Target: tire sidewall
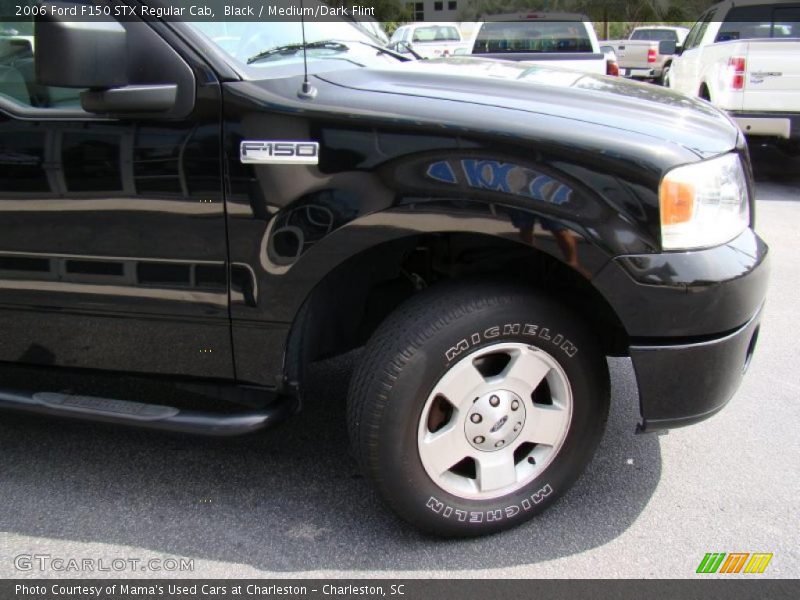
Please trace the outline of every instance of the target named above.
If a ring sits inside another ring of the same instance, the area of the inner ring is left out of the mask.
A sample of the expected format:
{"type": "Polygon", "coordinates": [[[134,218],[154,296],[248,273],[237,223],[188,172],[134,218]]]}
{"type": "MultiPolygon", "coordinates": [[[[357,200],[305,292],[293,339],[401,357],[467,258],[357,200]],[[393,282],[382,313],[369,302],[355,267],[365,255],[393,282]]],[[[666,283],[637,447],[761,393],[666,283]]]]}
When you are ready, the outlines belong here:
{"type": "Polygon", "coordinates": [[[381,424],[383,440],[377,458],[378,473],[386,473],[387,477],[377,477],[386,497],[400,514],[427,530],[446,535],[478,535],[512,527],[547,508],[573,483],[591,457],[603,428],[607,411],[607,378],[597,360],[603,357],[587,330],[572,316],[551,303],[533,301],[528,297],[465,314],[454,322],[440,328],[410,357],[392,385],[381,424]],[[460,498],[438,487],[424,469],[418,452],[418,426],[425,404],[436,383],[453,365],[475,351],[505,342],[517,342],[541,348],[556,360],[567,376],[573,399],[571,424],[560,451],[542,473],[519,490],[508,495],[488,500],[475,500],[460,498]]]}

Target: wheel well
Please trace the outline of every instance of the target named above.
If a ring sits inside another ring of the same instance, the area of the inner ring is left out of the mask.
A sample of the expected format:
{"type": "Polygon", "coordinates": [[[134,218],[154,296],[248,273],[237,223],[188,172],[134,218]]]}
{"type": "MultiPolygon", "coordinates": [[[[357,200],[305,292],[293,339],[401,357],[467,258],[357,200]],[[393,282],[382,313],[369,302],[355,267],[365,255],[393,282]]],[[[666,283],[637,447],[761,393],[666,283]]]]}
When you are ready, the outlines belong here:
{"type": "Polygon", "coordinates": [[[522,244],[485,234],[469,233],[445,233],[414,236],[377,245],[349,259],[328,274],[312,291],[295,318],[288,341],[285,374],[291,386],[301,383],[306,366],[314,361],[346,352],[363,345],[386,317],[406,299],[432,285],[444,281],[467,278],[490,278],[516,281],[554,296],[580,314],[591,324],[607,355],[626,355],[628,346],[627,333],[609,304],[583,276],[550,255],[522,244]]]}

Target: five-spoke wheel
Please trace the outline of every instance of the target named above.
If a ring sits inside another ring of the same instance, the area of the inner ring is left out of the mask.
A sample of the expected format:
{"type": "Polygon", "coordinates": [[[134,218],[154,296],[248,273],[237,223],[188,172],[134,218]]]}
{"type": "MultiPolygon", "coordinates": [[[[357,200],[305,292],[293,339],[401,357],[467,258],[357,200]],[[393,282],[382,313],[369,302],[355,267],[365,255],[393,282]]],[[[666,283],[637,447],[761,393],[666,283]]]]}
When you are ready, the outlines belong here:
{"type": "Polygon", "coordinates": [[[520,343],[500,343],[487,346],[461,359],[435,385],[423,409],[419,425],[418,442],[419,454],[426,472],[443,490],[465,498],[485,499],[507,494],[523,486],[546,468],[563,443],[571,420],[572,396],[568,380],[562,369],[552,356],[538,348],[520,343]]]}
{"type": "Polygon", "coordinates": [[[419,293],[391,315],[372,336],[351,382],[348,406],[348,425],[354,451],[364,471],[385,499],[402,517],[425,530],[447,536],[468,536],[494,532],[519,524],[547,507],[569,488],[590,459],[602,433],[608,410],[608,373],[604,355],[592,333],[580,317],[545,296],[511,284],[450,283],[419,293]]]}

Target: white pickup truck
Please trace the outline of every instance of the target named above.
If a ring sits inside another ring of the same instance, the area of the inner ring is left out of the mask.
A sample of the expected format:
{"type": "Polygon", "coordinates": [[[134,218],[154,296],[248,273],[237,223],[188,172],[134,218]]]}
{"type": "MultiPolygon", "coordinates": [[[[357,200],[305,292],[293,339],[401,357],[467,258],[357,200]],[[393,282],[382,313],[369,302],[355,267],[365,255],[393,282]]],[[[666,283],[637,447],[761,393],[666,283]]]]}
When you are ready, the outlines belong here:
{"type": "Polygon", "coordinates": [[[419,22],[404,25],[398,28],[392,36],[387,47],[402,54],[415,54],[423,58],[440,58],[460,54],[468,54],[469,44],[463,40],[458,24],[452,23],[445,23],[419,22]]]}
{"type": "Polygon", "coordinates": [[[530,63],[544,63],[550,66],[607,75],[608,63],[607,58],[601,51],[594,28],[584,15],[568,13],[515,13],[487,17],[476,29],[471,46],[471,54],[483,57],[530,63]]]}
{"type": "Polygon", "coordinates": [[[674,60],[668,79],[669,87],[688,94],[701,97],[728,112],[746,134],[780,140],[794,150],[800,149],[800,0],[771,2],[738,0],[734,3],[730,0],[716,5],[704,13],[689,33],[681,53],[674,60]]]}
{"type": "Polygon", "coordinates": [[[677,48],[683,44],[690,29],[684,27],[674,26],[653,25],[637,27],[632,31],[628,39],[607,41],[601,43],[611,46],[617,57],[620,75],[631,78],[655,80],[663,83],[664,77],[669,71],[677,48]]]}

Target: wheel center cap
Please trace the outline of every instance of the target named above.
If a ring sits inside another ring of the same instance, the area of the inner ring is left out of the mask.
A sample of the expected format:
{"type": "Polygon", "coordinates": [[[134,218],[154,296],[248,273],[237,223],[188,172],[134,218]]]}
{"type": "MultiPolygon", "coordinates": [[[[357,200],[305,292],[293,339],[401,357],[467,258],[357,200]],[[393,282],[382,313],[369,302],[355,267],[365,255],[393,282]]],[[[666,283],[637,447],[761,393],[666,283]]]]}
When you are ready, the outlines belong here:
{"type": "Polygon", "coordinates": [[[490,433],[494,433],[501,429],[502,426],[506,423],[508,419],[508,415],[505,415],[490,429],[490,433]]]}
{"type": "Polygon", "coordinates": [[[479,450],[489,452],[500,450],[506,447],[517,438],[524,426],[526,417],[525,405],[519,396],[513,392],[505,390],[495,390],[480,397],[474,402],[467,414],[465,422],[465,434],[468,441],[473,447],[479,450]]]}

